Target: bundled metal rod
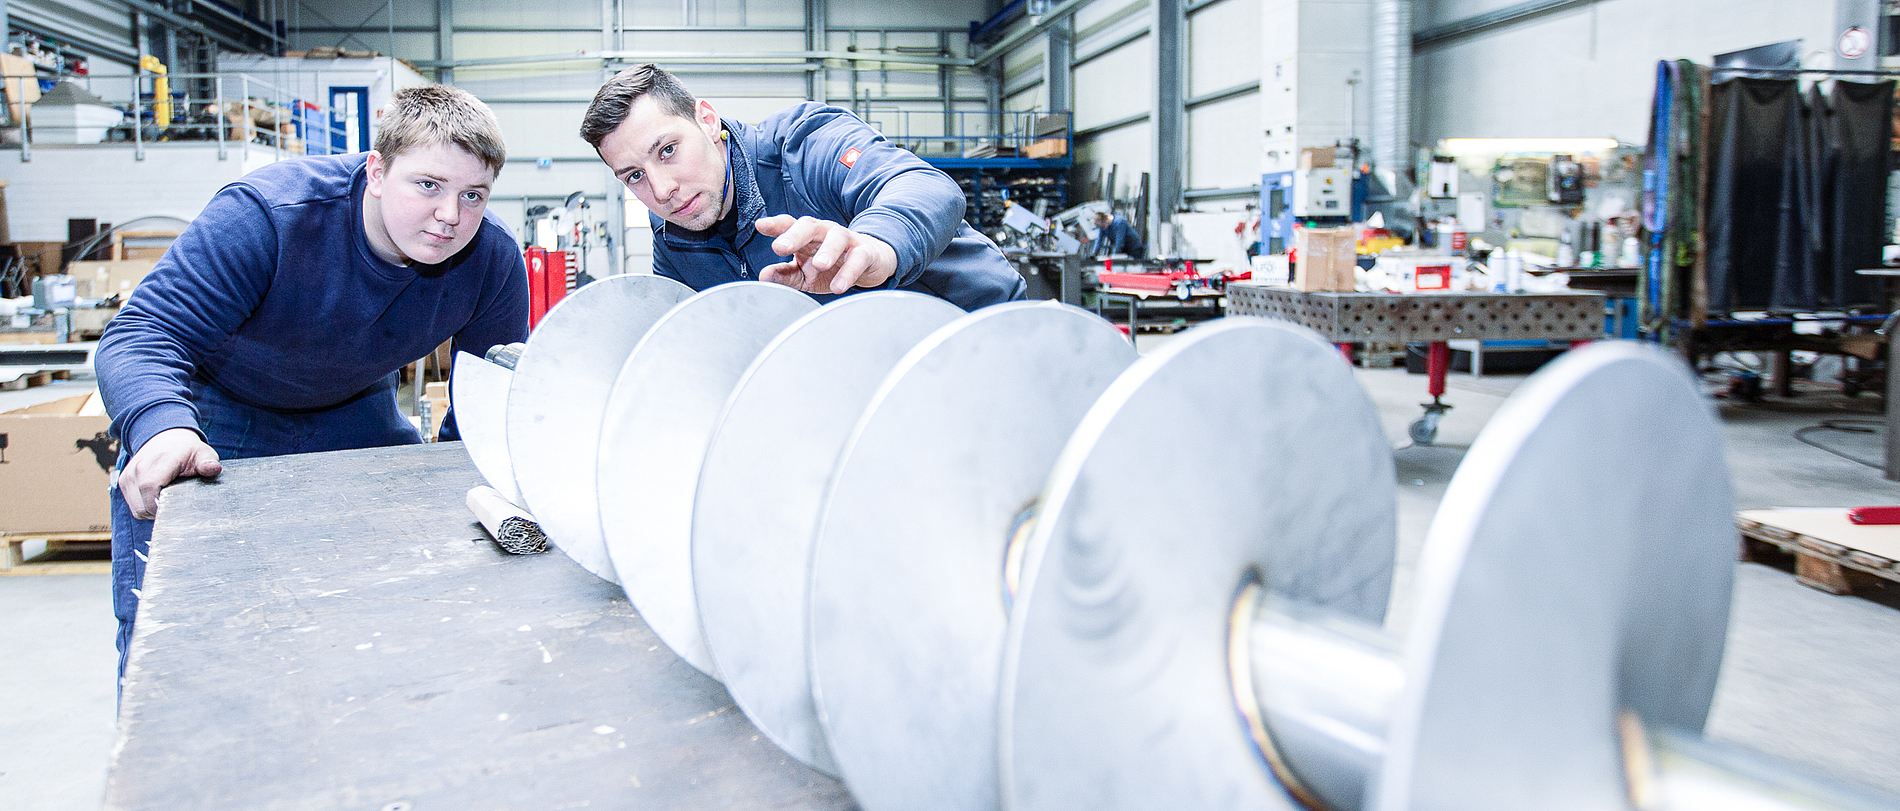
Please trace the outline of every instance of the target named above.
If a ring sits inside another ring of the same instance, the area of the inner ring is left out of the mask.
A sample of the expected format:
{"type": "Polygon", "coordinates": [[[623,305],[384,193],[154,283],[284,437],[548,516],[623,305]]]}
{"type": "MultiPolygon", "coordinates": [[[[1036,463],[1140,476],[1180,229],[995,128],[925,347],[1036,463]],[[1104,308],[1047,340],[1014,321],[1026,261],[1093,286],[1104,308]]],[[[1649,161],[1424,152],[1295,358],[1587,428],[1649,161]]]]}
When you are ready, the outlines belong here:
{"type": "Polygon", "coordinates": [[[537,523],[521,508],[511,503],[492,487],[478,486],[469,491],[466,498],[468,507],[499,547],[510,554],[518,555],[537,554],[547,551],[547,538],[537,523]]]}

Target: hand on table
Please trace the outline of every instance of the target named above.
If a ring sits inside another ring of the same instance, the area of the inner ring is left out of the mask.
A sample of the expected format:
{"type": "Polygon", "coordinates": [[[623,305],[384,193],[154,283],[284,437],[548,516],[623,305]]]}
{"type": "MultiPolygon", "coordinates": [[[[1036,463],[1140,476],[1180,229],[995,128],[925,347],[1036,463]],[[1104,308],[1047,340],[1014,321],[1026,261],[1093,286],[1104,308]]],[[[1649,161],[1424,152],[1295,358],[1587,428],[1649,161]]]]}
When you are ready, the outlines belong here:
{"type": "Polygon", "coordinates": [[[771,249],[779,255],[790,257],[790,261],[769,266],[760,271],[761,280],[787,285],[814,294],[841,294],[853,287],[874,287],[885,284],[896,271],[897,257],[894,248],[877,238],[856,232],[841,224],[811,217],[794,218],[789,215],[777,215],[755,221],[756,232],[774,239],[771,249]]]}
{"type": "Polygon", "coordinates": [[[146,520],[154,518],[160,489],[181,477],[216,477],[221,471],[221,464],[216,451],[204,442],[197,432],[187,428],[172,428],[153,436],[127,461],[117,480],[118,489],[136,519],[146,520]]]}

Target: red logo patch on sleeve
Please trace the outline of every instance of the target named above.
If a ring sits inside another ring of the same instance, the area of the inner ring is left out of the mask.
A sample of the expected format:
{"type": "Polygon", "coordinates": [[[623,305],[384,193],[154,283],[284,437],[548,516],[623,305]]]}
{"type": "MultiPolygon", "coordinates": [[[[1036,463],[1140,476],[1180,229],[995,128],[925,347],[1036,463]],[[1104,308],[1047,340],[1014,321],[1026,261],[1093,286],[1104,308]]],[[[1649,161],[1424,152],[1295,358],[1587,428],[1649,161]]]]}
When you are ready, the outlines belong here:
{"type": "Polygon", "coordinates": [[[853,167],[856,161],[862,154],[860,150],[856,148],[851,148],[840,156],[839,161],[848,168],[853,167]]]}

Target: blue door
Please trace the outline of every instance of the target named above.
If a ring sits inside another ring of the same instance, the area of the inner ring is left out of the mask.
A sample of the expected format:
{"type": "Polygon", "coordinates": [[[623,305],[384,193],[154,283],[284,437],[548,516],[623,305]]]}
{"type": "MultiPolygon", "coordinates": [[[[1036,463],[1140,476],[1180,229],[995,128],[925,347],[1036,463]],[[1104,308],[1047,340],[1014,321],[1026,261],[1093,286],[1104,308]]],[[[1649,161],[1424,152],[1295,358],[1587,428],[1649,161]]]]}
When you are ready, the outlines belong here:
{"type": "Polygon", "coordinates": [[[369,127],[369,96],[367,87],[330,87],[330,142],[332,154],[370,151],[371,145],[369,127]]]}

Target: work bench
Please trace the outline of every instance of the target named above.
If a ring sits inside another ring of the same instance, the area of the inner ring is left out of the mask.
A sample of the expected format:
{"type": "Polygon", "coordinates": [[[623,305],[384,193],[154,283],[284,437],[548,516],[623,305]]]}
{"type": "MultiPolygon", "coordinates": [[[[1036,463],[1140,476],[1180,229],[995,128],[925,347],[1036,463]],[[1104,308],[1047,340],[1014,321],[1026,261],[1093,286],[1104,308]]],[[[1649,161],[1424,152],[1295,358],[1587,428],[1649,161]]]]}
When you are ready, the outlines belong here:
{"type": "Polygon", "coordinates": [[[756,731],[719,684],[678,659],[637,616],[618,587],[594,577],[557,551],[518,558],[498,550],[464,508],[465,491],[481,482],[460,443],[228,461],[217,481],[188,481],[167,489],[161,502],[122,701],[105,807],[112,809],[379,809],[385,811],[592,808],[854,809],[843,784],[794,761],[756,731]]]}
{"type": "Polygon", "coordinates": [[[1304,291],[1247,282],[1237,282],[1227,286],[1228,313],[1285,320],[1311,328],[1350,357],[1352,344],[1364,342],[1422,342],[1427,344],[1428,391],[1433,401],[1423,405],[1424,413],[1407,431],[1414,444],[1428,445],[1435,441],[1438,422],[1449,405],[1442,402],[1450,365],[1450,340],[1488,340],[1591,341],[1605,338],[1605,296],[1599,292],[1527,293],[1448,292],[1409,294],[1304,291]]]}

